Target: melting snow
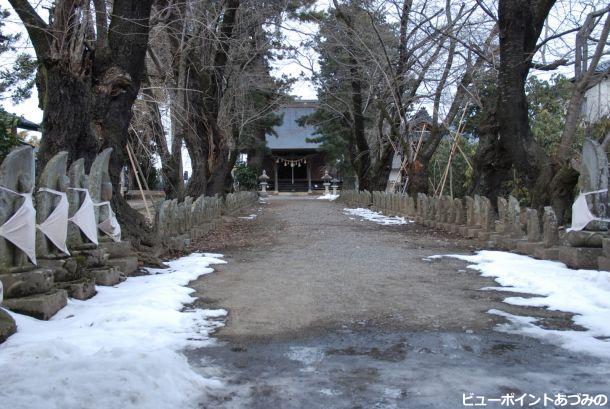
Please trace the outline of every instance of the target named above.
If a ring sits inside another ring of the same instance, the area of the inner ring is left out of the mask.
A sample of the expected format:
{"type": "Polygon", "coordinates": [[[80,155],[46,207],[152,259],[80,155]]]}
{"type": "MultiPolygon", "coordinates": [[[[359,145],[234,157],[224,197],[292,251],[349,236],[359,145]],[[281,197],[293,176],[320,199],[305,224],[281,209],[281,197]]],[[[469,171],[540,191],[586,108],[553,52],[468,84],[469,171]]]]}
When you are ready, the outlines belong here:
{"type": "Polygon", "coordinates": [[[541,296],[531,298],[511,297],[504,299],[506,303],[522,306],[545,307],[552,310],[574,313],[574,323],[588,329],[584,331],[542,329],[536,324],[537,318],[516,316],[497,310],[489,310],[490,313],[506,317],[510,324],[502,324],[497,328],[503,331],[521,333],[550,341],[573,351],[584,352],[600,356],[610,357],[610,272],[591,270],[573,270],[566,267],[563,263],[552,261],[534,259],[526,256],[497,251],[481,251],[473,255],[459,255],[433,256],[429,258],[450,257],[456,258],[472,263],[468,268],[476,270],[486,277],[493,277],[502,287],[488,287],[484,289],[536,294],[541,296]]]}
{"type": "Polygon", "coordinates": [[[194,291],[184,286],[201,275],[213,272],[211,264],[225,263],[218,254],[192,254],[168,263],[171,269],[150,269],[150,275],[129,278],[117,287],[97,287],[98,295],[87,301],[69,300],[68,305],[49,321],[41,321],[23,315],[11,313],[18,325],[18,332],[0,346],[0,369],[2,384],[0,400],[13,409],[30,408],[65,409],[86,407],[91,409],[114,408],[197,408],[207,389],[223,386],[218,380],[207,379],[192,370],[181,350],[188,347],[208,345],[214,341],[209,338],[211,331],[224,324],[212,319],[226,316],[225,310],[184,310],[184,305],[195,300],[190,294],[194,291]]]}
{"type": "Polygon", "coordinates": [[[385,216],[380,212],[375,212],[369,209],[365,208],[356,208],[354,209],[346,208],[342,210],[348,215],[358,216],[365,220],[369,220],[382,225],[400,225],[410,223],[414,222],[398,216],[385,216]]]}

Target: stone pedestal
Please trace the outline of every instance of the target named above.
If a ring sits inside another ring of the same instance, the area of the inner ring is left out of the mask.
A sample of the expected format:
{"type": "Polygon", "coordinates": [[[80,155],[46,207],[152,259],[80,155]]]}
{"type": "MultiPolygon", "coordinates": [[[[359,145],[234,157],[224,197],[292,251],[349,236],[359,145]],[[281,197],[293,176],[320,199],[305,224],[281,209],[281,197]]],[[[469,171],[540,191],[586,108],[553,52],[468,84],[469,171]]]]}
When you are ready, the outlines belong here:
{"type": "Polygon", "coordinates": [[[4,342],[9,336],[15,333],[17,329],[16,324],[12,317],[4,310],[0,309],[0,343],[4,342]]]}
{"type": "Polygon", "coordinates": [[[534,256],[535,258],[547,260],[559,260],[559,253],[560,247],[542,247],[544,248],[539,248],[535,249],[534,256]]]}
{"type": "Polygon", "coordinates": [[[4,300],[2,305],[7,308],[15,312],[31,316],[38,319],[47,320],[51,317],[67,304],[67,292],[62,289],[55,289],[43,294],[37,294],[29,296],[4,300]]]}
{"type": "Polygon", "coordinates": [[[610,271],[610,258],[602,256],[600,257],[598,257],[597,262],[598,268],[599,270],[610,271]]]}
{"type": "Polygon", "coordinates": [[[4,291],[4,297],[7,299],[28,296],[41,293],[44,293],[52,289],[54,281],[53,278],[53,272],[48,269],[36,269],[24,272],[0,274],[0,281],[2,281],[4,291]]]}
{"type": "MultiPolygon", "coordinates": [[[[517,245],[516,252],[520,254],[527,255],[534,257],[536,257],[536,254],[545,248],[544,242],[531,242],[519,242],[517,245]]],[[[541,258],[540,256],[536,258],[541,258]]]]}
{"type": "Polygon", "coordinates": [[[113,286],[124,280],[120,271],[113,267],[100,267],[96,268],[88,269],[86,273],[87,277],[95,279],[95,284],[103,286],[113,286]]]}
{"type": "Polygon", "coordinates": [[[602,248],[570,247],[564,246],[559,248],[559,260],[571,268],[578,269],[598,269],[598,258],[602,256],[602,248]]]}
{"type": "Polygon", "coordinates": [[[139,259],[135,256],[129,241],[122,241],[120,242],[101,242],[100,246],[109,256],[106,266],[114,267],[126,276],[130,276],[137,272],[139,265],[139,259]]]}

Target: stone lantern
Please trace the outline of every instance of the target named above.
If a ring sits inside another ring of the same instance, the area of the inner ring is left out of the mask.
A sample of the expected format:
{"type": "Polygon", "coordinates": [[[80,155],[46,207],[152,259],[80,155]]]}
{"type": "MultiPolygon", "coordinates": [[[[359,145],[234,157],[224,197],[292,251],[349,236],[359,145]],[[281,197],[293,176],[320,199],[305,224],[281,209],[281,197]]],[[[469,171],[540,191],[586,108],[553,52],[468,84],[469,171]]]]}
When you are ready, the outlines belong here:
{"type": "Polygon", "coordinates": [[[332,185],[331,184],[332,190],[332,194],[333,196],[337,196],[337,192],[339,180],[337,178],[333,178],[331,181],[332,185]]]}
{"type": "Polygon", "coordinates": [[[331,184],[332,183],[330,183],[333,178],[329,175],[328,170],[325,170],[325,172],[322,178],[323,182],[323,185],[325,189],[325,195],[330,195],[330,192],[329,188],[331,184]]]}
{"type": "Polygon", "coordinates": [[[261,176],[259,176],[260,184],[261,188],[260,195],[262,197],[266,197],[268,196],[267,189],[269,177],[266,173],[266,170],[263,170],[263,172],[261,176]]]}

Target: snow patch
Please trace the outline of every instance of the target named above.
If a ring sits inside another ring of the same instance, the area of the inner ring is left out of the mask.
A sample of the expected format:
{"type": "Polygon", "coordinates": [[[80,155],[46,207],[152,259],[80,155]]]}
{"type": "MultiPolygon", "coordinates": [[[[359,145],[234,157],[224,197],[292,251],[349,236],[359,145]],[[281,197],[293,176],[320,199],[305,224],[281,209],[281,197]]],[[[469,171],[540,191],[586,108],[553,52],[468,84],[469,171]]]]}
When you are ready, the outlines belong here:
{"type": "Polygon", "coordinates": [[[409,223],[413,223],[413,221],[397,216],[385,216],[380,212],[376,212],[366,208],[358,208],[352,209],[348,208],[344,208],[343,211],[346,215],[358,216],[365,220],[371,221],[383,225],[401,225],[409,223]]]}
{"type": "Polygon", "coordinates": [[[0,391],[0,401],[5,402],[13,409],[40,408],[54,409],[87,408],[125,408],[130,409],[197,408],[207,390],[223,386],[219,380],[205,378],[193,371],[181,351],[185,348],[211,344],[210,333],[223,324],[212,319],[226,316],[225,310],[184,309],[184,305],[194,301],[193,290],[184,286],[201,275],[213,272],[211,264],[225,263],[219,254],[192,254],[168,263],[169,269],[149,269],[150,275],[129,278],[118,287],[97,287],[98,295],[87,301],[69,300],[68,305],[49,321],[41,321],[20,314],[10,313],[18,324],[18,332],[0,346],[0,370],[3,386],[0,391]]]}
{"type": "Polygon", "coordinates": [[[434,256],[428,258],[450,257],[473,263],[467,268],[479,271],[483,277],[493,277],[502,287],[485,287],[486,290],[497,290],[539,295],[533,298],[509,297],[503,301],[509,304],[521,306],[543,307],[553,310],[574,313],[574,323],[587,329],[583,331],[544,329],[536,325],[537,318],[516,316],[495,309],[488,312],[505,317],[511,323],[499,325],[498,329],[507,332],[522,333],[549,341],[570,350],[588,353],[599,356],[610,357],[610,291],[610,272],[591,270],[573,270],[566,267],[563,263],[552,261],[534,259],[530,257],[501,251],[480,251],[473,255],[456,255],[434,256]]]}
{"type": "Polygon", "coordinates": [[[317,198],[317,199],[322,200],[327,200],[332,201],[336,200],[339,196],[340,195],[326,194],[318,197],[317,198]]]}
{"type": "Polygon", "coordinates": [[[257,214],[249,214],[251,215],[239,217],[239,219],[248,220],[255,220],[257,216],[257,214]]]}

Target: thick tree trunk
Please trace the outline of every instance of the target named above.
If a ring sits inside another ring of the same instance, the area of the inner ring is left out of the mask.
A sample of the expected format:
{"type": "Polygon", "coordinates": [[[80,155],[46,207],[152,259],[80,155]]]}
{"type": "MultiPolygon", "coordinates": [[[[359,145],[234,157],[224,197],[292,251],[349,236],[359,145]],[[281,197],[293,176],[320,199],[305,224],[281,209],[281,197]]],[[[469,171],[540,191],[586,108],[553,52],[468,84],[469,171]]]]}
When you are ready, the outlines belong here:
{"type": "Polygon", "coordinates": [[[372,191],[372,186],[369,172],[371,164],[370,155],[370,150],[366,139],[363,109],[362,92],[362,86],[359,77],[359,71],[357,68],[355,58],[351,62],[350,72],[351,78],[350,82],[351,86],[351,98],[353,121],[352,127],[353,135],[356,147],[356,155],[353,159],[354,164],[359,183],[359,190],[365,190],[372,191]]]}
{"type": "Polygon", "coordinates": [[[99,143],[93,132],[91,118],[91,79],[89,75],[78,76],[74,74],[60,62],[46,60],[40,65],[38,76],[38,88],[41,107],[44,111],[42,127],[43,136],[37,158],[38,166],[44,166],[48,160],[60,151],[64,150],[69,152],[69,162],[84,157],[86,161],[86,167],[90,166],[99,149],[99,143]]]}
{"type": "Polygon", "coordinates": [[[407,191],[410,196],[416,197],[417,193],[421,193],[428,194],[429,186],[428,177],[429,179],[428,168],[428,163],[423,163],[417,160],[407,168],[407,176],[408,178],[407,191]]]}
{"type": "Polygon", "coordinates": [[[370,189],[373,191],[384,191],[386,190],[392,168],[392,163],[394,152],[391,146],[387,145],[382,147],[382,151],[380,156],[371,167],[369,174],[370,189]]]}
{"type": "Polygon", "coordinates": [[[534,139],[529,125],[528,106],[525,90],[525,84],[539,37],[547,15],[556,0],[500,0],[498,10],[498,23],[500,38],[500,58],[497,105],[493,111],[497,120],[497,137],[491,124],[488,130],[482,133],[477,153],[474,190],[487,196],[495,203],[498,195],[503,193],[503,183],[509,178],[512,166],[523,179],[530,193],[533,207],[539,207],[549,202],[548,188],[552,173],[550,159],[534,139]]]}
{"type": "Polygon", "coordinates": [[[212,196],[218,194],[223,195],[227,192],[225,188],[227,183],[227,179],[231,169],[229,161],[230,150],[227,142],[227,137],[224,131],[220,129],[214,116],[210,121],[210,139],[212,143],[211,149],[208,156],[209,177],[207,187],[207,195],[212,196]]]}
{"type": "Polygon", "coordinates": [[[148,23],[153,0],[140,0],[138,1],[115,1],[108,37],[108,47],[97,51],[94,74],[97,81],[94,88],[96,130],[103,142],[103,147],[113,147],[113,153],[110,160],[109,171],[114,190],[113,201],[119,220],[130,239],[148,244],[156,242],[154,234],[147,226],[146,220],[140,213],[130,207],[120,193],[120,171],[128,160],[125,147],[127,140],[128,130],[132,115],[132,106],[138,95],[144,71],[144,61],[148,40],[149,27],[148,23]]]}

